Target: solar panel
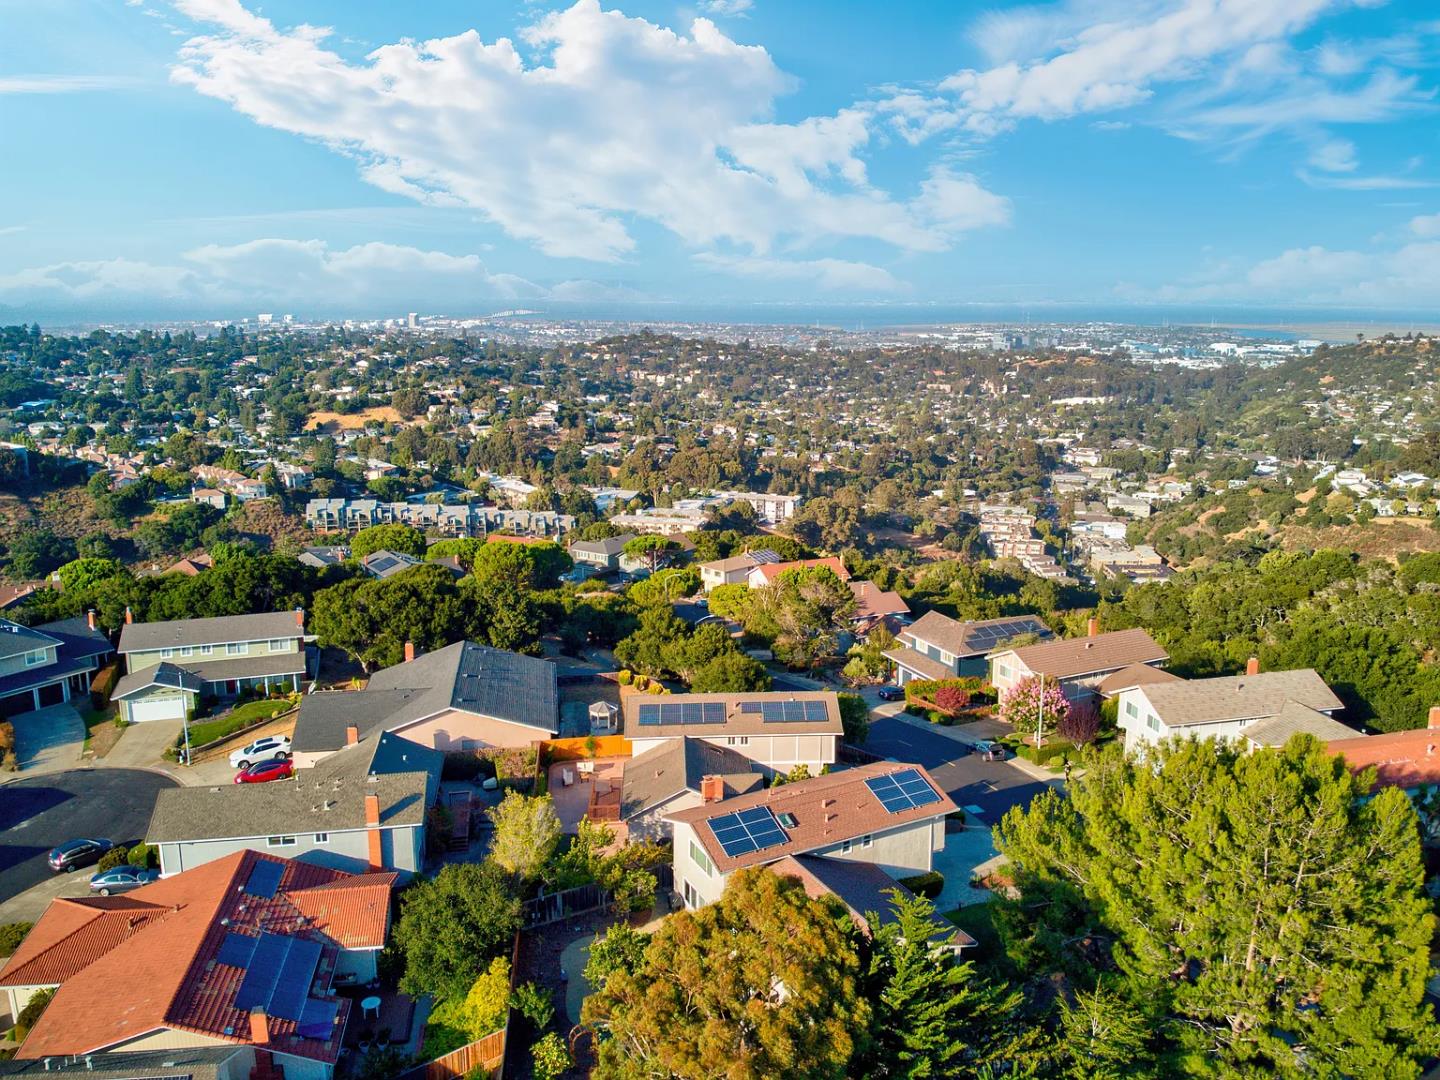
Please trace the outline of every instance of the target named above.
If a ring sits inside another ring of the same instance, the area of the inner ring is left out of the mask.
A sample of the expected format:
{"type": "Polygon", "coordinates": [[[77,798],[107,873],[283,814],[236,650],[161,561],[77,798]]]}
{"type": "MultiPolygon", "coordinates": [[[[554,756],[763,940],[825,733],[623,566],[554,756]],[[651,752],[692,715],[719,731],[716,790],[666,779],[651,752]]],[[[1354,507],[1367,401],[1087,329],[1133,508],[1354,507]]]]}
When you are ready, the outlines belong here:
{"type": "Polygon", "coordinates": [[[829,717],[825,701],[811,701],[776,701],[764,702],[761,712],[763,723],[824,722],[829,717]]]}
{"type": "Polygon", "coordinates": [[[296,1032],[302,1037],[329,1041],[339,1008],[339,1002],[314,999],[305,1001],[296,1032]]]}
{"type": "Polygon", "coordinates": [[[257,942],[245,977],[236,993],[235,1007],[242,1011],[248,1011],[256,1006],[267,1006],[280,976],[280,970],[289,947],[287,937],[262,932],[257,942]]]}
{"type": "Polygon", "coordinates": [[[288,951],[282,964],[276,986],[271,996],[267,1010],[268,1014],[284,1019],[297,1021],[301,1019],[303,1007],[308,996],[322,948],[319,942],[306,939],[290,938],[288,951]]]}
{"type": "Polygon", "coordinates": [[[682,722],[688,724],[698,724],[704,722],[702,705],[699,703],[685,703],[681,705],[682,715],[682,722]]]}
{"type": "Polygon", "coordinates": [[[938,803],[941,797],[915,769],[908,769],[885,775],[869,778],[864,782],[888,813],[898,813],[913,808],[938,803]]]}
{"type": "Polygon", "coordinates": [[[757,701],[747,701],[740,704],[740,711],[745,714],[758,714],[762,712],[764,703],[757,701]]]}
{"type": "Polygon", "coordinates": [[[258,939],[252,936],[232,932],[227,934],[216,957],[218,963],[234,967],[245,968],[249,966],[258,939]]]}
{"type": "Polygon", "coordinates": [[[657,704],[643,704],[638,707],[638,724],[643,725],[659,725],[661,721],[661,707],[657,704]]]}
{"type": "Polygon", "coordinates": [[[727,856],[735,858],[757,850],[761,850],[788,842],[788,838],[775,819],[769,808],[761,806],[710,819],[709,826],[727,856]]]}
{"type": "Polygon", "coordinates": [[[708,702],[703,704],[704,723],[725,723],[727,717],[724,702],[708,702]]]}
{"type": "Polygon", "coordinates": [[[805,703],[806,720],[815,721],[823,721],[828,719],[828,710],[825,702],[821,701],[809,701],[805,703]]]}
{"type": "Polygon", "coordinates": [[[254,866],[243,888],[247,894],[262,898],[272,898],[280,883],[284,870],[284,863],[260,860],[254,866]]]}

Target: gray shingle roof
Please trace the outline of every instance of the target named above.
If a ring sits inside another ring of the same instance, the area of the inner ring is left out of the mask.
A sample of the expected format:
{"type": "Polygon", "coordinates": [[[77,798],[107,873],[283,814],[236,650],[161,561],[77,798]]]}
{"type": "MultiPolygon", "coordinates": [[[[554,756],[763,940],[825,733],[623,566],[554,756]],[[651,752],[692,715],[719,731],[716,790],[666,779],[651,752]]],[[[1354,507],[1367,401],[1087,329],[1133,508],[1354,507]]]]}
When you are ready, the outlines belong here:
{"type": "Polygon", "coordinates": [[[1151,663],[1168,659],[1168,653],[1143,629],[1137,628],[1104,633],[1089,637],[1049,641],[1004,651],[1012,653],[1033,672],[1060,679],[1078,677],[1111,671],[1136,663],[1151,663]]]}
{"type": "Polygon", "coordinates": [[[621,554],[626,543],[636,538],[634,533],[623,533],[616,536],[598,540],[588,541],[576,541],[570,545],[569,550],[601,555],[611,557],[621,554]]]}
{"type": "Polygon", "coordinates": [[[903,632],[917,639],[938,646],[945,651],[958,656],[983,655],[994,650],[999,642],[1025,634],[1034,633],[1044,638],[1052,636],[1049,628],[1039,617],[1028,615],[962,622],[933,611],[925,614],[903,632]]]}
{"type": "Polygon", "coordinates": [[[57,646],[61,643],[58,638],[8,620],[0,620],[0,660],[48,647],[57,646]]]}
{"type": "Polygon", "coordinates": [[[291,638],[303,635],[304,631],[297,621],[297,611],[255,614],[128,624],[122,628],[118,649],[120,653],[154,650],[169,647],[210,645],[291,638]]]}
{"type": "Polygon", "coordinates": [[[1243,731],[1244,738],[1259,746],[1274,747],[1282,746],[1295,734],[1308,734],[1326,743],[1337,740],[1354,738],[1361,734],[1354,729],[1314,709],[1291,700],[1285,704],[1279,713],[1246,726],[1243,731]]]}
{"type": "Polygon", "coordinates": [[[292,737],[292,747],[297,752],[316,752],[337,750],[346,744],[346,728],[353,724],[358,728],[361,740],[384,728],[387,721],[398,713],[402,707],[426,691],[411,689],[381,690],[368,689],[356,691],[327,691],[308,694],[303,698],[292,737]]]}
{"type": "Polygon", "coordinates": [[[1331,711],[1342,709],[1342,703],[1313,669],[1305,669],[1186,681],[1140,687],[1158,717],[1170,728],[1235,720],[1277,716],[1290,701],[1314,710],[1331,711]]]}
{"type": "Polygon", "coordinates": [[[450,709],[467,711],[553,733],[558,730],[558,695],[555,666],[547,661],[468,642],[460,642],[376,673],[370,680],[368,690],[416,689],[428,692],[407,700],[384,725],[390,729],[450,709]]]}
{"type": "Polygon", "coordinates": [[[364,829],[364,795],[377,794],[380,799],[380,820],[383,827],[417,826],[424,822],[428,776],[439,772],[444,755],[386,732],[297,771],[295,778],[261,784],[174,788],[159,792],[146,835],[147,843],[179,842],[209,839],[246,839],[302,833],[364,829]],[[371,769],[382,769],[372,781],[371,769]]]}
{"type": "Polygon", "coordinates": [[[665,802],[686,790],[698,792],[701,779],[708,775],[719,775],[725,778],[726,797],[744,793],[763,785],[763,776],[754,771],[751,760],[738,752],[703,740],[682,737],[670,740],[626,762],[622,778],[621,819],[627,820],[665,802]]]}
{"type": "Polygon", "coordinates": [[[214,1080],[240,1071],[226,1065],[232,1057],[243,1054],[246,1061],[252,1054],[248,1047],[225,1045],[199,1048],[105,1052],[72,1057],[58,1057],[0,1061],[0,1076],[49,1076],[73,1074],[92,1080],[152,1080],[214,1080]]]}
{"type": "Polygon", "coordinates": [[[122,700],[137,692],[154,686],[185,690],[198,693],[203,689],[204,680],[189,670],[168,662],[161,662],[159,665],[126,675],[118,681],[111,696],[116,700],[122,700]]]}

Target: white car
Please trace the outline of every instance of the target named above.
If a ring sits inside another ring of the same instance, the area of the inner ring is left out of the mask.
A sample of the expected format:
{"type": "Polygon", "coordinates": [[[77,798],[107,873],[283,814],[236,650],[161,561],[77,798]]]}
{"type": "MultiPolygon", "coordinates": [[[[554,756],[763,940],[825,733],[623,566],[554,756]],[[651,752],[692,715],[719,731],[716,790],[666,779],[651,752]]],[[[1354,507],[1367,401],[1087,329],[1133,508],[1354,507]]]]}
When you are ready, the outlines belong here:
{"type": "Polygon", "coordinates": [[[291,739],[286,736],[268,736],[259,739],[244,747],[231,753],[229,763],[232,768],[242,769],[257,763],[272,760],[287,760],[291,755],[291,739]]]}

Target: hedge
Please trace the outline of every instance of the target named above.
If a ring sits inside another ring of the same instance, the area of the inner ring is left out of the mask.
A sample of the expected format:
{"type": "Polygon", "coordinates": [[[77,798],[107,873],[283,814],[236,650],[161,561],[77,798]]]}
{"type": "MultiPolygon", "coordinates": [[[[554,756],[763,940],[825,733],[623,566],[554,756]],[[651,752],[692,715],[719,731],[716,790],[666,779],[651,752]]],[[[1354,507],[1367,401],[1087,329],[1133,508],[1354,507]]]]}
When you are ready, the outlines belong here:
{"type": "Polygon", "coordinates": [[[1017,755],[1035,764],[1044,766],[1070,755],[1078,756],[1078,748],[1067,740],[1052,736],[1043,747],[1037,748],[1022,740],[1014,743],[1013,748],[1017,755]]]}
{"type": "Polygon", "coordinates": [[[899,879],[900,883],[917,895],[933,900],[938,897],[943,889],[944,877],[942,873],[933,870],[927,873],[899,879]]]}
{"type": "Polygon", "coordinates": [[[916,679],[906,683],[904,687],[907,702],[924,701],[933,706],[935,693],[940,689],[951,688],[963,691],[970,695],[970,705],[994,704],[999,696],[992,686],[979,677],[970,676],[936,680],[928,679],[916,679]]]}
{"type": "Polygon", "coordinates": [[[34,924],[27,922],[15,922],[7,924],[0,925],[0,956],[7,956],[12,955],[34,924]]]}

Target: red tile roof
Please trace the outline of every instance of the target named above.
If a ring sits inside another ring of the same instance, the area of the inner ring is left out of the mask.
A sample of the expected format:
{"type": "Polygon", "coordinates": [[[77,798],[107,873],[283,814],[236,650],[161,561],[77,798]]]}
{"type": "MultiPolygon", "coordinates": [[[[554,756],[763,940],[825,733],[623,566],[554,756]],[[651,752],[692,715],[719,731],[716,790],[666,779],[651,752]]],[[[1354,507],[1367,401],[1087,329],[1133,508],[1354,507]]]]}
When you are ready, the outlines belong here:
{"type": "Polygon", "coordinates": [[[1405,789],[1440,784],[1440,731],[1432,727],[1329,741],[1324,747],[1330,754],[1343,756],[1348,767],[1357,772],[1372,767],[1376,770],[1375,790],[1389,786],[1405,789]]]}
{"type": "Polygon", "coordinates": [[[773,583],[782,574],[788,571],[803,568],[823,567],[831,570],[843,581],[850,580],[850,574],[840,557],[830,557],[807,560],[761,564],[750,573],[758,572],[765,580],[767,584],[773,583]]]}
{"type": "Polygon", "coordinates": [[[171,912],[170,908],[135,900],[128,897],[60,898],[53,901],[43,918],[26,937],[0,973],[0,986],[43,986],[59,984],[88,966],[98,954],[109,951],[171,912]]]}
{"type": "MultiPolygon", "coordinates": [[[[246,850],[138,889],[106,910],[147,916],[147,921],[122,933],[94,931],[91,960],[57,980],[60,989],[23,1044],[24,1057],[89,1053],[161,1029],[188,1031],[239,1044],[250,1043],[249,1015],[233,1004],[244,970],[212,962],[227,933],[304,935],[323,944],[320,975],[327,986],[338,945],[351,948],[383,946],[393,874],[350,875],[336,870],[246,850]],[[280,863],[283,875],[273,897],[257,897],[242,890],[259,862],[280,863]]],[[[58,974],[71,956],[77,960],[75,901],[57,901],[48,908],[24,945],[36,940],[30,955],[17,954],[0,974],[0,986],[23,973],[21,967],[58,974]]],[[[271,1017],[269,1049],[333,1063],[337,1056],[349,1004],[343,1002],[330,1040],[300,1038],[294,1022],[271,1017]]]]}

